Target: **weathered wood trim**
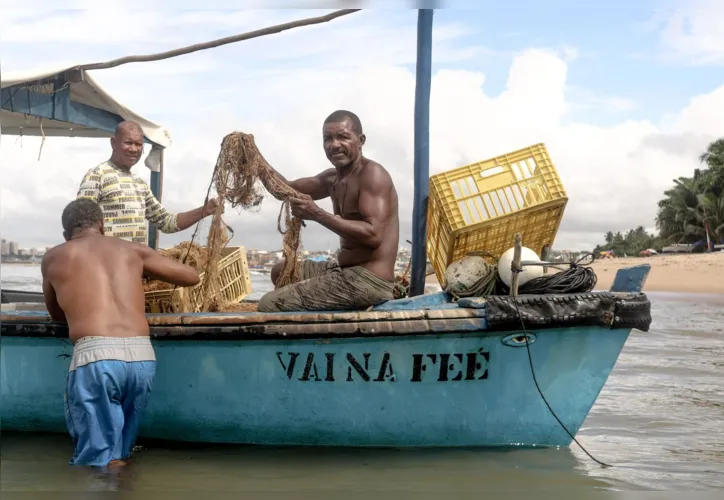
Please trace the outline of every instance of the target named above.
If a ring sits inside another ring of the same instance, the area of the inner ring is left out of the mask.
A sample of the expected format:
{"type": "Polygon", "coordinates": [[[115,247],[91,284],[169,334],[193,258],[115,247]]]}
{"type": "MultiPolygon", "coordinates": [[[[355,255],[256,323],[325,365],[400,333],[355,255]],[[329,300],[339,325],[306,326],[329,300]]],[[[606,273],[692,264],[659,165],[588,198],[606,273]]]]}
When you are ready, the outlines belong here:
{"type": "MultiPolygon", "coordinates": [[[[465,318],[485,318],[485,311],[478,309],[461,309],[382,311],[343,312],[334,313],[330,312],[317,313],[313,312],[295,313],[208,313],[186,314],[152,314],[146,315],[150,326],[195,325],[243,325],[277,323],[301,323],[305,324],[328,323],[340,324],[350,322],[387,321],[402,321],[419,319],[436,320],[447,320],[465,318]]],[[[29,314],[25,315],[20,311],[12,312],[8,311],[4,314],[0,314],[0,321],[12,323],[26,322],[33,323],[52,323],[48,315],[29,314]]]]}
{"type": "MultiPolygon", "coordinates": [[[[316,338],[320,339],[337,338],[388,337],[419,335],[437,335],[469,333],[480,334],[486,332],[486,323],[484,318],[458,318],[441,320],[414,319],[398,321],[383,321],[332,323],[260,324],[232,325],[159,325],[151,327],[151,337],[157,340],[202,340],[209,341],[278,339],[291,338],[298,339],[316,338]]],[[[2,323],[0,326],[2,337],[57,338],[68,338],[67,325],[63,323],[43,322],[24,322],[2,323]]]]}

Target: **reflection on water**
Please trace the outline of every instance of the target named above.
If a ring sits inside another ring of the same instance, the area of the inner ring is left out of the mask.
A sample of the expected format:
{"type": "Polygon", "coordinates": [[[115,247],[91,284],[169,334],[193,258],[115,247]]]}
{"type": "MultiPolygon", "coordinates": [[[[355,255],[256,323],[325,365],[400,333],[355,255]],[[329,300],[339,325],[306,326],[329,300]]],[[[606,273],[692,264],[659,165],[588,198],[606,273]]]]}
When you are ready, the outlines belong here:
{"type": "MultiPolygon", "coordinates": [[[[614,466],[602,469],[574,445],[567,449],[489,450],[387,450],[276,448],[245,446],[209,446],[141,441],[144,448],[124,471],[114,476],[67,466],[72,451],[69,438],[64,435],[27,435],[2,433],[0,479],[3,490],[209,490],[299,492],[304,491],[406,491],[443,493],[501,491],[551,491],[581,494],[602,490],[710,490],[724,487],[724,391],[721,384],[724,371],[724,296],[709,296],[651,293],[654,321],[650,332],[633,331],[612,374],[577,437],[595,457],[614,466]]],[[[268,276],[254,276],[255,299],[267,285],[268,276]]],[[[28,287],[37,287],[39,281],[28,273],[28,287]]],[[[5,282],[8,270],[4,267],[2,277],[5,282]]]]}

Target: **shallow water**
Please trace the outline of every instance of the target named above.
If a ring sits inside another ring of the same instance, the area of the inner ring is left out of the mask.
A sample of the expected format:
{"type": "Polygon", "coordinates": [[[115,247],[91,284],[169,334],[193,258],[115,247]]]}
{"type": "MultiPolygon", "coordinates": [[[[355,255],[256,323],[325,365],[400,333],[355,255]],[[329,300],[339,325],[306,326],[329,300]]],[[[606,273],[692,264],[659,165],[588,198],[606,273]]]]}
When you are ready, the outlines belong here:
{"type": "MultiPolygon", "coordinates": [[[[118,476],[98,475],[66,465],[72,451],[69,438],[64,435],[1,434],[0,487],[4,490],[204,490],[298,492],[306,491],[349,492],[478,492],[477,496],[490,491],[549,491],[573,493],[580,499],[586,492],[653,490],[710,490],[724,488],[724,295],[703,295],[650,293],[654,319],[650,332],[633,331],[609,379],[577,437],[592,455],[614,467],[601,468],[573,443],[570,448],[496,451],[468,449],[458,450],[385,450],[274,448],[246,446],[207,446],[148,442],[126,470],[118,476]]],[[[39,267],[4,265],[0,270],[3,287],[39,290],[39,267]]],[[[268,276],[258,275],[251,279],[255,293],[249,298],[258,298],[268,286],[268,276]]]]}

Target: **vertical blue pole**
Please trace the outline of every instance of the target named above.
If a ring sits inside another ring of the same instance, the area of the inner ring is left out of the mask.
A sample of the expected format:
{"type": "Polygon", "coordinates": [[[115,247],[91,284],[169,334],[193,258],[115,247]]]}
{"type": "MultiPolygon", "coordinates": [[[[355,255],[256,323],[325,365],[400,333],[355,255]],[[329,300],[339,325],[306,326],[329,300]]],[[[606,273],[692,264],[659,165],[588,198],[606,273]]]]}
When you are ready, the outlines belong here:
{"type": "Polygon", "coordinates": [[[432,33],[433,17],[433,9],[418,9],[416,81],[414,119],[414,191],[412,229],[412,251],[409,296],[416,296],[424,293],[427,260],[426,249],[427,212],[429,190],[429,110],[431,82],[432,33]]]}

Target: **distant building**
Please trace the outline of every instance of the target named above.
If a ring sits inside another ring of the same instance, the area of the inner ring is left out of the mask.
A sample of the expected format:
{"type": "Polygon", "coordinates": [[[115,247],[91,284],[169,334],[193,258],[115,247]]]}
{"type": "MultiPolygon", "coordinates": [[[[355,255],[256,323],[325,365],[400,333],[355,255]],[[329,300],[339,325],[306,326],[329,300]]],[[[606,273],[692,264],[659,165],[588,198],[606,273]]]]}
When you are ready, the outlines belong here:
{"type": "Polygon", "coordinates": [[[9,244],[9,242],[4,239],[2,239],[0,243],[0,255],[5,256],[9,255],[10,251],[9,244]]]}
{"type": "Polygon", "coordinates": [[[19,255],[19,246],[18,242],[14,241],[10,241],[9,244],[9,254],[12,255],[19,255]]]}
{"type": "Polygon", "coordinates": [[[273,262],[274,256],[273,254],[267,251],[261,250],[247,250],[247,258],[248,266],[253,268],[262,267],[273,262]]]}

